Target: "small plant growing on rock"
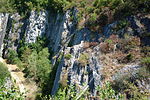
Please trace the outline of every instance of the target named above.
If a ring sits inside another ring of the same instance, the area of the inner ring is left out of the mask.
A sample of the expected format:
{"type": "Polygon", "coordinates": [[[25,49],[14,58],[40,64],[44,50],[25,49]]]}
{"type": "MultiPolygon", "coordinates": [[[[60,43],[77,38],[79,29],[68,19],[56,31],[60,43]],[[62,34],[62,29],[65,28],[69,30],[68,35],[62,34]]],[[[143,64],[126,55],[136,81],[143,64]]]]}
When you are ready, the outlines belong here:
{"type": "Polygon", "coordinates": [[[68,60],[70,60],[72,57],[72,55],[68,53],[69,54],[65,54],[64,58],[68,60]]]}
{"type": "MultiPolygon", "coordinates": [[[[142,59],[142,63],[146,65],[147,66],[149,66],[150,66],[150,62],[150,57],[146,57],[142,59]]],[[[150,69],[150,67],[149,67],[149,71],[150,69]]]]}
{"type": "Polygon", "coordinates": [[[89,62],[88,63],[89,57],[90,56],[86,53],[82,53],[79,58],[79,60],[78,60],[81,65],[82,66],[86,66],[89,62]]]}
{"type": "Polygon", "coordinates": [[[68,83],[68,74],[66,73],[62,75],[62,79],[59,81],[61,82],[59,82],[61,87],[64,88],[68,86],[67,81],[68,83]]]}

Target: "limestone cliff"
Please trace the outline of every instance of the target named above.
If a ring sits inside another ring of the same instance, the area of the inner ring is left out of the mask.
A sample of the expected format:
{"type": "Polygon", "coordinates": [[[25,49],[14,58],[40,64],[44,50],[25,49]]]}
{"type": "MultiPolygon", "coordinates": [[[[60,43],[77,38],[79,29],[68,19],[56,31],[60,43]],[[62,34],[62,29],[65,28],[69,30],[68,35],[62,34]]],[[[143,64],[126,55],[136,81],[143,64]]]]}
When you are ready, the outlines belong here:
{"type": "MultiPolygon", "coordinates": [[[[112,72],[108,79],[109,80],[115,80],[118,78],[117,73],[122,73],[127,70],[127,73],[133,73],[131,76],[134,76],[134,72],[140,67],[139,60],[136,60],[131,63],[121,64],[118,63],[115,58],[111,60],[111,56],[115,55],[115,47],[118,44],[113,45],[114,49],[114,53],[110,56],[108,54],[108,60],[105,54],[105,60],[102,59],[104,55],[101,51],[101,43],[113,34],[117,35],[122,38],[124,34],[127,33],[131,35],[141,37],[141,42],[146,45],[150,45],[150,41],[149,37],[142,37],[142,35],[150,32],[150,15],[146,15],[142,16],[138,15],[129,17],[125,19],[129,25],[117,29],[117,26],[120,25],[119,22],[115,22],[104,27],[102,33],[92,32],[86,27],[80,30],[76,28],[77,22],[76,15],[77,11],[75,10],[73,11],[68,11],[65,13],[53,13],[46,11],[34,12],[36,11],[31,11],[30,15],[27,19],[23,19],[17,14],[6,14],[0,13],[0,52],[1,56],[7,53],[8,48],[12,48],[16,51],[19,45],[19,41],[25,38],[25,42],[30,43],[35,42],[38,36],[46,36],[49,41],[50,41],[48,47],[54,52],[53,56],[51,60],[54,66],[57,62],[58,64],[57,70],[53,87],[51,94],[55,94],[59,86],[63,80],[69,80],[65,83],[69,84],[73,84],[77,86],[79,91],[86,86],[88,86],[92,94],[96,96],[96,87],[103,84],[104,80],[104,70],[102,69],[109,68],[112,72]],[[118,66],[117,68],[113,69],[113,66],[118,66]],[[73,20],[70,16],[74,16],[73,20]],[[108,66],[112,65],[108,68],[108,66]],[[114,69],[115,71],[113,74],[114,69]]],[[[146,88],[150,91],[150,86],[146,88]]],[[[118,45],[116,48],[120,48],[118,45]]]]}

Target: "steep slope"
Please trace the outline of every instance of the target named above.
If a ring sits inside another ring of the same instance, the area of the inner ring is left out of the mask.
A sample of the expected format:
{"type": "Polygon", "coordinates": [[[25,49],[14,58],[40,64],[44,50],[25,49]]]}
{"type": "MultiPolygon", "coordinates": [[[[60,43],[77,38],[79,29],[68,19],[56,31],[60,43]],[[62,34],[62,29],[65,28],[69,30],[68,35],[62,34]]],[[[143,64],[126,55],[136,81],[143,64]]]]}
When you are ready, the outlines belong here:
{"type": "Polygon", "coordinates": [[[9,14],[0,14],[0,56],[2,56],[3,50],[3,42],[6,32],[6,30],[8,19],[9,14]]]}
{"type": "Polygon", "coordinates": [[[5,63],[7,67],[9,72],[10,72],[11,76],[14,81],[16,86],[19,88],[20,92],[24,94],[27,98],[26,97],[27,100],[30,99],[34,100],[35,99],[35,95],[37,90],[36,84],[33,82],[28,82],[26,78],[24,77],[24,73],[20,71],[18,67],[16,65],[6,64],[6,63],[4,59],[0,58],[0,62],[5,63]]]}
{"type": "MultiPolygon", "coordinates": [[[[123,20],[114,22],[103,27],[102,33],[93,32],[87,28],[77,29],[76,24],[77,26],[76,15],[77,11],[75,9],[71,12],[70,10],[65,13],[54,13],[46,11],[40,11],[38,14],[36,11],[32,11],[28,19],[21,20],[20,16],[15,22],[10,24],[12,26],[7,25],[8,30],[3,30],[3,35],[6,31],[8,35],[4,35],[6,40],[4,44],[5,46],[3,54],[7,54],[8,47],[16,50],[20,47],[19,41],[23,39],[23,35],[25,40],[24,42],[29,43],[34,43],[39,35],[45,37],[49,40],[48,47],[53,53],[51,60],[53,65],[58,65],[54,82],[53,88],[51,94],[54,95],[61,84],[61,85],[72,84],[76,86],[78,91],[82,90],[85,82],[88,86],[92,95],[96,96],[97,92],[96,87],[100,85],[101,87],[105,81],[114,81],[118,79],[127,73],[127,74],[131,73],[131,77],[135,77],[136,71],[142,66],[140,63],[142,56],[140,45],[141,46],[150,44],[149,38],[150,26],[149,28],[150,20],[150,15],[141,15],[131,16],[123,20]],[[131,62],[129,58],[134,58],[131,62]],[[19,28],[19,23],[22,24],[19,28]],[[123,73],[123,75],[118,74],[119,73],[123,73]],[[14,30],[15,32],[10,31],[14,30]]],[[[10,16],[9,22],[16,19],[18,17],[11,17],[20,15],[15,14],[10,16]]],[[[146,88],[149,92],[150,89],[147,84],[146,88]]],[[[7,21],[5,21],[4,27],[6,27],[7,21]]],[[[4,36],[0,36],[1,40],[2,40],[4,36]]],[[[1,17],[0,22],[4,20],[1,17]]],[[[2,47],[1,42],[0,46],[2,47]]],[[[149,81],[146,83],[149,84],[149,81]]]]}

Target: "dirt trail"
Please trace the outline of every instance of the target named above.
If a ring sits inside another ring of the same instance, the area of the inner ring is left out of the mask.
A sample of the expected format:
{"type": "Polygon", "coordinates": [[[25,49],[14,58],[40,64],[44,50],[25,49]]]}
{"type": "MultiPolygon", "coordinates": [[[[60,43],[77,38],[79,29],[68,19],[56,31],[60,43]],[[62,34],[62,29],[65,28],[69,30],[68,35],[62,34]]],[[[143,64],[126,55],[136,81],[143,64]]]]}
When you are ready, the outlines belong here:
{"type": "Polygon", "coordinates": [[[7,64],[5,60],[0,57],[0,62],[1,62],[5,64],[6,64],[7,67],[11,75],[11,76],[15,81],[15,82],[19,89],[21,93],[25,93],[26,98],[27,96],[26,100],[34,100],[36,91],[37,91],[37,87],[35,83],[33,82],[27,82],[26,78],[24,77],[24,73],[21,71],[19,69],[16,65],[7,64]]]}

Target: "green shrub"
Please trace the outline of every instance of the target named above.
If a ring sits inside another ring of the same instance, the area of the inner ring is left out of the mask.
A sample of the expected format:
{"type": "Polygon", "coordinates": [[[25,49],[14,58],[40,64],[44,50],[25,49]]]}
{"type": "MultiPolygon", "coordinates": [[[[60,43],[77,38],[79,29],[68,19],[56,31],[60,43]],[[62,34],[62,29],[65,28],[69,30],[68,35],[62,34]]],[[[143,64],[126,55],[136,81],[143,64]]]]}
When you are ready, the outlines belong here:
{"type": "Polygon", "coordinates": [[[142,64],[146,65],[147,68],[150,72],[150,57],[146,57],[144,58],[143,58],[141,62],[142,62],[142,64]]]}
{"type": "Polygon", "coordinates": [[[19,60],[18,55],[16,51],[12,49],[8,49],[7,57],[5,58],[7,58],[7,62],[11,64],[16,64],[18,60],[19,60]]]}
{"type": "Polygon", "coordinates": [[[67,82],[68,84],[68,76],[67,72],[65,73],[61,76],[61,80],[59,82],[61,88],[64,88],[68,86],[67,82]]]}
{"type": "Polygon", "coordinates": [[[6,66],[2,63],[0,63],[0,80],[2,84],[4,82],[6,78],[10,76],[10,74],[6,66]]]}
{"type": "Polygon", "coordinates": [[[147,85],[147,80],[149,76],[149,72],[148,74],[146,68],[141,67],[138,71],[135,71],[136,75],[136,77],[134,77],[130,74],[132,73],[129,73],[125,75],[121,75],[121,73],[117,76],[121,76],[119,77],[115,80],[114,81],[112,85],[113,89],[118,93],[120,93],[124,94],[125,98],[123,99],[136,100],[146,100],[147,98],[147,93],[144,89],[144,92],[141,92],[142,86],[141,88],[138,84],[138,81],[144,82],[142,81],[146,82],[147,85]]]}
{"type": "Polygon", "coordinates": [[[142,59],[142,63],[146,64],[150,64],[150,57],[147,57],[142,59]]]}
{"type": "Polygon", "coordinates": [[[79,56],[79,60],[78,60],[81,65],[82,66],[86,66],[87,65],[89,61],[88,62],[89,58],[89,55],[87,53],[83,53],[79,56]]]}
{"type": "Polygon", "coordinates": [[[50,98],[50,100],[84,100],[90,98],[98,99],[103,100],[121,100],[123,99],[123,95],[122,94],[118,94],[117,96],[117,94],[112,88],[110,83],[108,82],[103,86],[105,87],[97,87],[98,95],[99,96],[94,97],[93,95],[92,98],[88,91],[88,89],[84,91],[82,90],[78,92],[77,92],[75,88],[76,88],[75,86],[71,85],[67,87],[63,88],[59,88],[59,89],[55,95],[54,96],[44,97],[43,100],[48,100],[45,98],[50,98]]]}
{"type": "Polygon", "coordinates": [[[69,54],[65,54],[64,57],[64,58],[68,60],[72,58],[72,55],[68,53],[69,54]]]}
{"type": "Polygon", "coordinates": [[[112,44],[114,42],[112,40],[108,39],[104,41],[107,43],[112,44]]]}
{"type": "Polygon", "coordinates": [[[10,89],[5,88],[3,85],[1,86],[0,87],[0,100],[25,100],[25,98],[23,94],[19,92],[19,90],[17,88],[13,87],[10,89]]]}
{"type": "Polygon", "coordinates": [[[26,77],[31,78],[32,78],[36,81],[37,81],[41,88],[42,87],[47,83],[45,82],[49,79],[49,75],[51,71],[51,66],[52,66],[49,59],[48,60],[50,53],[49,55],[48,48],[45,48],[43,49],[38,53],[34,50],[31,54],[32,55],[29,55],[26,62],[24,63],[26,63],[26,67],[24,71],[26,73],[26,77]]]}
{"type": "Polygon", "coordinates": [[[0,0],[0,12],[5,13],[6,12],[10,12],[11,13],[15,11],[13,3],[14,3],[13,0],[0,0]]]}
{"type": "Polygon", "coordinates": [[[132,100],[146,100],[147,98],[147,96],[145,94],[141,93],[139,88],[133,83],[125,81],[124,83],[124,87],[125,87],[123,92],[127,94],[126,95],[127,97],[125,98],[128,98],[132,100]]]}
{"type": "Polygon", "coordinates": [[[117,93],[116,92],[112,87],[110,83],[111,82],[106,82],[103,87],[97,87],[98,94],[98,98],[102,100],[109,100],[116,99],[120,100],[123,99],[123,95],[121,94],[116,95],[117,93]]]}
{"type": "Polygon", "coordinates": [[[130,23],[126,20],[120,20],[117,25],[116,31],[118,31],[122,29],[127,27],[129,24],[130,23]]]}

